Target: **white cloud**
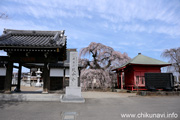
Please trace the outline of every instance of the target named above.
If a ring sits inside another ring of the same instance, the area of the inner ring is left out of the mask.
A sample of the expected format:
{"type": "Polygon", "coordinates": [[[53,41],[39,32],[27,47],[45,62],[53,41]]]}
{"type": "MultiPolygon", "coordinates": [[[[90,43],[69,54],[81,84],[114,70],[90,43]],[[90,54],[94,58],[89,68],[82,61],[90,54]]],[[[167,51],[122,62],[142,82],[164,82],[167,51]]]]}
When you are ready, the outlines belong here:
{"type": "Polygon", "coordinates": [[[13,29],[28,30],[49,30],[50,28],[46,26],[35,24],[34,22],[25,20],[20,20],[22,21],[17,20],[13,20],[7,19],[9,20],[1,20],[4,22],[0,22],[0,29],[1,33],[4,29],[5,28],[9,29],[13,29]]]}
{"type": "Polygon", "coordinates": [[[102,23],[102,26],[106,28],[106,29],[110,29],[114,30],[114,32],[120,31],[133,32],[139,32],[154,33],[159,33],[166,34],[172,36],[180,36],[180,24],[179,26],[171,25],[172,26],[168,25],[153,25],[155,24],[149,25],[145,25],[140,23],[136,23],[130,24],[126,23],[118,25],[119,24],[112,24],[105,22],[106,23],[102,23]]]}
{"type": "Polygon", "coordinates": [[[2,10],[6,11],[9,13],[19,15],[17,14],[24,15],[28,15],[38,19],[46,18],[54,20],[55,19],[66,18],[64,19],[79,18],[83,18],[94,19],[91,21],[101,24],[101,21],[105,21],[107,23],[102,25],[105,28],[113,29],[115,33],[120,30],[126,31],[141,32],[153,33],[153,32],[166,34],[174,36],[180,35],[180,16],[179,12],[180,8],[180,1],[176,0],[172,1],[156,0],[148,0],[150,1],[144,0],[115,0],[111,1],[107,0],[65,0],[67,1],[61,0],[46,0],[48,1],[40,0],[14,0],[14,2],[19,4],[22,6],[14,7],[0,6],[2,10]],[[100,21],[93,21],[96,19],[100,19],[100,21]]]}
{"type": "Polygon", "coordinates": [[[152,49],[152,51],[158,52],[162,52],[166,49],[164,48],[162,49],[152,49]]]}
{"type": "Polygon", "coordinates": [[[179,46],[180,28],[180,1],[178,0],[111,0],[44,0],[7,0],[5,1],[0,1],[4,4],[0,4],[0,10],[6,12],[9,16],[9,20],[0,20],[0,32],[1,34],[4,28],[15,29],[55,30],[60,30],[65,29],[66,31],[65,35],[69,36],[68,37],[67,44],[69,48],[82,48],[88,46],[89,43],[93,41],[95,42],[99,42],[112,47],[117,50],[124,51],[133,56],[139,52],[144,52],[150,54],[156,54],[160,55],[163,49],[167,48],[171,48],[179,46]],[[154,33],[152,34],[145,34],[147,33],[154,33]],[[161,43],[158,41],[162,41],[161,43]]]}
{"type": "Polygon", "coordinates": [[[123,45],[128,46],[132,44],[129,42],[120,42],[119,45],[123,45]]]}
{"type": "MultiPolygon", "coordinates": [[[[32,16],[36,18],[48,18],[53,19],[59,17],[66,17],[70,18],[75,17],[83,17],[91,19],[93,17],[88,14],[80,9],[76,7],[71,7],[69,5],[72,5],[76,3],[77,5],[77,3],[72,1],[72,3],[70,4],[68,4],[69,8],[68,6],[67,8],[67,4],[63,4],[68,2],[65,2],[54,1],[34,0],[20,1],[22,0],[13,0],[16,2],[22,5],[18,7],[14,9],[14,8],[4,6],[0,7],[5,11],[8,11],[8,13],[15,14],[22,14],[20,15],[26,14],[32,16]]],[[[85,9],[84,7],[83,9],[85,9]]]]}
{"type": "MultiPolygon", "coordinates": [[[[46,15],[42,12],[47,11],[45,12],[51,11],[51,9],[56,10],[61,9],[65,10],[80,11],[88,11],[96,13],[101,15],[101,17],[108,19],[118,19],[119,21],[123,21],[127,22],[133,20],[131,19],[150,20],[154,20],[154,19],[169,23],[180,23],[179,19],[180,17],[178,13],[175,13],[176,9],[180,8],[180,5],[178,5],[179,1],[174,1],[166,3],[162,0],[153,0],[149,1],[143,0],[133,0],[135,1],[129,0],[115,0],[111,1],[107,0],[85,0],[87,1],[81,0],[66,0],[64,3],[64,0],[53,0],[49,1],[39,0],[28,0],[24,1],[20,0],[14,0],[17,2],[25,5],[26,6],[30,6],[34,9],[38,10],[39,13],[36,14],[38,14],[43,13],[41,14],[46,15]]],[[[53,12],[55,13],[51,12],[51,14],[56,14],[56,11],[53,12]]]]}

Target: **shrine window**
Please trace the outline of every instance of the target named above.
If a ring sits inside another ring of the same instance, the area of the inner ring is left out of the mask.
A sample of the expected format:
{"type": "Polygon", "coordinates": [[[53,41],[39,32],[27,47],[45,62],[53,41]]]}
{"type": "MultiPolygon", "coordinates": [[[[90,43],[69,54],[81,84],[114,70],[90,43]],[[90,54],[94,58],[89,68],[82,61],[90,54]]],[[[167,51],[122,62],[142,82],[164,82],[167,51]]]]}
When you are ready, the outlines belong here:
{"type": "Polygon", "coordinates": [[[139,83],[139,80],[140,76],[136,76],[136,85],[140,84],[139,83]]]}
{"type": "Polygon", "coordinates": [[[145,84],[145,77],[143,76],[141,77],[142,81],[142,84],[145,84]]]}
{"type": "Polygon", "coordinates": [[[143,76],[136,76],[136,85],[144,85],[145,83],[145,77],[143,76]]]}

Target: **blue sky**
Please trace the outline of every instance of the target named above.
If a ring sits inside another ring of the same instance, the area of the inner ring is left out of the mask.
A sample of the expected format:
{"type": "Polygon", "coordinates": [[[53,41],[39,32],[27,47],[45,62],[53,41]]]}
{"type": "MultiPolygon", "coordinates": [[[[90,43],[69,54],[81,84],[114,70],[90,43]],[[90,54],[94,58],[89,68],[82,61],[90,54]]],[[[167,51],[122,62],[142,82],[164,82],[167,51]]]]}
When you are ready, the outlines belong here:
{"type": "MultiPolygon", "coordinates": [[[[67,43],[68,48],[76,48],[79,50],[84,47],[88,46],[92,42],[97,42],[102,43],[111,47],[115,49],[116,51],[125,52],[132,58],[136,56],[140,52],[144,55],[148,56],[165,61],[169,61],[160,56],[164,49],[180,47],[180,0],[0,0],[0,12],[4,12],[8,14],[9,18],[4,20],[0,19],[0,34],[2,34],[4,28],[11,29],[39,30],[65,30],[65,34],[68,38],[67,43]]],[[[4,53],[0,52],[1,56],[4,53]]]]}

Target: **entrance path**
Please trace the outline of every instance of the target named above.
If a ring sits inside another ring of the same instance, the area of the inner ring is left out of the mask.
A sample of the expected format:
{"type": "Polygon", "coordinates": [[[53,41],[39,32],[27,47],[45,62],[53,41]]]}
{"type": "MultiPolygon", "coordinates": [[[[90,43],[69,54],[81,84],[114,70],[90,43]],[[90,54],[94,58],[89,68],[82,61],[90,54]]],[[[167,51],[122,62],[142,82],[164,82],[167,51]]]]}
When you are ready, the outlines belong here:
{"type": "Polygon", "coordinates": [[[29,87],[25,86],[21,86],[21,90],[24,91],[42,91],[44,89],[41,87],[35,87],[33,86],[29,87]]]}
{"type": "MultiPolygon", "coordinates": [[[[42,94],[41,91],[23,91],[19,93],[6,94],[0,93],[0,102],[1,100],[6,101],[58,101],[59,103],[60,99],[60,96],[63,94],[56,93],[42,94]]],[[[136,93],[125,93],[109,92],[102,92],[91,91],[87,92],[82,92],[82,96],[86,99],[96,99],[113,98],[124,98],[136,96],[136,93]]]]}
{"type": "MultiPolygon", "coordinates": [[[[180,120],[180,97],[178,96],[161,96],[152,97],[150,96],[146,97],[139,96],[135,97],[130,97],[102,98],[86,98],[86,102],[84,103],[70,103],[50,102],[10,102],[0,101],[0,119],[3,120],[68,120],[66,119],[73,120],[180,120]],[[163,114],[161,115],[173,114],[168,118],[148,118],[147,114],[163,114]],[[136,115],[132,118],[125,117],[121,116],[124,114],[131,114],[136,115]],[[141,116],[135,116],[139,114],[141,116]],[[175,119],[174,118],[174,117],[179,117],[175,119]],[[174,114],[175,116],[172,115],[174,114]],[[142,117],[144,116],[145,118],[142,117]],[[139,118],[136,117],[141,117],[139,118]]],[[[99,94],[100,93],[88,92],[86,93],[89,94],[94,94],[95,96],[99,94]]],[[[101,92],[104,94],[109,94],[108,92],[101,92]]],[[[110,94],[114,97],[114,93],[110,94]]],[[[123,93],[117,93],[120,95],[123,93]]]]}
{"type": "Polygon", "coordinates": [[[116,98],[127,97],[131,97],[136,96],[136,93],[124,93],[110,92],[102,92],[90,91],[88,92],[82,92],[82,96],[85,98],[98,98],[96,99],[101,98],[116,98]]]}

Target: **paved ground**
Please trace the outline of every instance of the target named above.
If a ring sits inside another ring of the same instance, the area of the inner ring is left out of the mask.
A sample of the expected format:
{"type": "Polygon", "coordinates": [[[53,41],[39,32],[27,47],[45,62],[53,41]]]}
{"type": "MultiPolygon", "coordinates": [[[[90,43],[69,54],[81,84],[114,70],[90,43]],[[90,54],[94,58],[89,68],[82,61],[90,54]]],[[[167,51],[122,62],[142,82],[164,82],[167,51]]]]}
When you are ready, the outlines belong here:
{"type": "MultiPolygon", "coordinates": [[[[32,91],[34,92],[28,91],[23,91],[19,93],[14,92],[11,94],[6,94],[0,93],[0,102],[1,100],[4,101],[58,101],[56,102],[60,101],[60,96],[64,94],[63,92],[59,93],[42,94],[41,91],[32,91]]],[[[101,92],[92,91],[88,92],[82,92],[82,94],[83,98],[87,99],[89,98],[93,98],[97,99],[102,98],[100,99],[109,98],[114,98],[127,97],[131,97],[136,96],[136,93],[120,93],[122,94],[115,92],[101,92]]]]}
{"type": "MultiPolygon", "coordinates": [[[[87,99],[85,103],[73,104],[69,103],[51,102],[0,102],[0,119],[3,120],[62,120],[63,117],[68,118],[72,120],[75,117],[67,114],[78,114],[76,118],[76,120],[129,120],[140,120],[137,118],[122,118],[121,114],[125,113],[138,114],[145,114],[143,115],[149,114],[166,114],[173,113],[173,111],[176,116],[178,113],[179,117],[178,116],[177,120],[180,120],[180,97],[178,96],[155,97],[145,97],[135,96],[134,94],[105,92],[83,92],[83,96],[87,99]]],[[[164,120],[165,118],[159,119],[161,118],[157,118],[154,120],[164,120]]],[[[167,120],[171,120],[174,118],[168,118],[170,119],[165,119],[167,120]]],[[[139,119],[144,120],[144,118],[139,119]]]]}
{"type": "Polygon", "coordinates": [[[127,97],[131,97],[136,96],[136,93],[124,93],[110,92],[99,92],[93,91],[95,92],[91,91],[89,92],[82,92],[82,96],[85,98],[114,98],[127,97]]]}
{"type": "MultiPolygon", "coordinates": [[[[21,85],[21,91],[42,91],[44,89],[42,87],[38,87],[30,86],[25,86],[21,85]]],[[[12,87],[12,90],[16,89],[14,88],[16,87],[12,87]]]]}

